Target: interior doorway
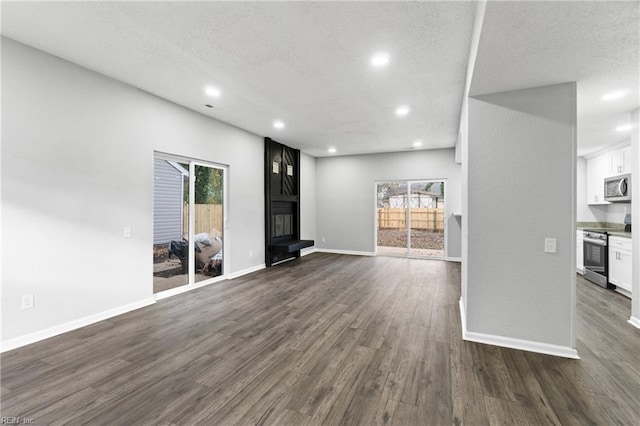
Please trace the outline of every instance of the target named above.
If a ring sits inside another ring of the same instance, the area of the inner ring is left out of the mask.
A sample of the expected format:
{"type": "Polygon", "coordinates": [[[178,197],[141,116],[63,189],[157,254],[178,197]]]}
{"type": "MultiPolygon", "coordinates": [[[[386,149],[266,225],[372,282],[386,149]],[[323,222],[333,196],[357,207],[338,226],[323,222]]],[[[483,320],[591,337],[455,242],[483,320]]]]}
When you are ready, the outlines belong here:
{"type": "Polygon", "coordinates": [[[227,196],[226,185],[227,167],[163,154],[156,154],[154,161],[153,258],[153,285],[156,296],[164,297],[184,291],[194,286],[206,284],[224,276],[226,272],[225,246],[226,200],[227,196]]]}
{"type": "Polygon", "coordinates": [[[445,242],[446,226],[444,218],[445,204],[445,180],[406,180],[402,181],[392,181],[376,182],[376,255],[443,259],[445,252],[445,242]]]}

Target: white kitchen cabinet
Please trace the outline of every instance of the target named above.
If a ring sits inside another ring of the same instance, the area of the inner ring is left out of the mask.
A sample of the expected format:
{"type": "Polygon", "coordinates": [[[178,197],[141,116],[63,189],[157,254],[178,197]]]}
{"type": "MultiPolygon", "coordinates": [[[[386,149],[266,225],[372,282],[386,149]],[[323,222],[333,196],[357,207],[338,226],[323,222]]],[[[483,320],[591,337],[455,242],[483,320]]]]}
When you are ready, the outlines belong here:
{"type": "Polygon", "coordinates": [[[621,148],[607,152],[591,158],[587,159],[587,205],[602,205],[611,204],[604,199],[604,179],[608,177],[624,174],[631,173],[631,151],[630,146],[621,148]]]}
{"type": "Polygon", "coordinates": [[[577,230],[576,235],[576,271],[579,273],[584,275],[584,262],[583,239],[583,230],[577,230]]]}
{"type": "Polygon", "coordinates": [[[632,173],[632,163],[633,165],[631,154],[631,148],[630,146],[628,147],[623,149],[623,173],[632,173]]]}
{"type": "Polygon", "coordinates": [[[611,161],[610,172],[610,176],[614,176],[622,174],[631,173],[631,147],[626,147],[613,151],[610,155],[611,161]]]}
{"type": "Polygon", "coordinates": [[[602,154],[587,160],[587,204],[592,205],[596,205],[611,204],[604,200],[604,179],[610,176],[611,160],[610,154],[602,154]]]}
{"type": "Polygon", "coordinates": [[[632,282],[632,242],[630,238],[611,236],[609,238],[609,250],[608,255],[609,259],[609,282],[615,285],[619,288],[626,291],[630,294],[632,290],[631,284],[632,282]]]}

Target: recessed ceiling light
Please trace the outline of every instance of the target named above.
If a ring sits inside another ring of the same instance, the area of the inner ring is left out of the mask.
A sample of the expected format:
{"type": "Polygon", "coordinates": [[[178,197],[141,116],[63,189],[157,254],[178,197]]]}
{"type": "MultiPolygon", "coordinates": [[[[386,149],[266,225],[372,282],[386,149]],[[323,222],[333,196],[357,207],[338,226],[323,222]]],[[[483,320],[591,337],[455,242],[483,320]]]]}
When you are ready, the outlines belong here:
{"type": "Polygon", "coordinates": [[[206,86],[205,88],[205,92],[208,96],[215,97],[219,97],[221,93],[219,89],[213,86],[206,86]]]}
{"type": "Polygon", "coordinates": [[[622,132],[626,131],[631,130],[632,126],[629,124],[625,125],[617,126],[616,131],[621,132],[622,132]]]}
{"type": "Polygon", "coordinates": [[[283,122],[279,120],[275,120],[273,123],[273,127],[277,129],[280,129],[284,128],[284,124],[283,122]]]}
{"type": "Polygon", "coordinates": [[[422,145],[422,141],[418,140],[414,142],[413,145],[415,147],[423,146],[422,145]]]}
{"type": "Polygon", "coordinates": [[[408,114],[410,110],[408,106],[400,106],[395,110],[396,115],[400,116],[404,116],[408,114]]]}
{"type": "Polygon", "coordinates": [[[329,153],[336,153],[336,148],[334,147],[330,147],[328,150],[329,153]]]}
{"type": "Polygon", "coordinates": [[[389,54],[386,52],[377,52],[372,56],[371,60],[371,64],[376,67],[382,67],[388,64],[389,60],[389,54]]]}
{"type": "Polygon", "coordinates": [[[627,90],[616,90],[618,91],[614,91],[604,94],[601,99],[607,101],[619,99],[623,97],[627,94],[627,90]]]}

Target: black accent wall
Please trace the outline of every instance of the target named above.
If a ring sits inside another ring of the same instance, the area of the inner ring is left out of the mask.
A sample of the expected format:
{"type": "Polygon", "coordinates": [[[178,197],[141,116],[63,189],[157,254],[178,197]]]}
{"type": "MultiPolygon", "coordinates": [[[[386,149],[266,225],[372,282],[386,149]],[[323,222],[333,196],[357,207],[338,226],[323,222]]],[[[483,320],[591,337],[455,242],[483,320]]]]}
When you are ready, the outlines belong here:
{"type": "Polygon", "coordinates": [[[300,249],[314,245],[313,240],[300,240],[300,151],[279,143],[269,138],[265,138],[265,263],[267,267],[279,261],[300,256],[300,249]]]}

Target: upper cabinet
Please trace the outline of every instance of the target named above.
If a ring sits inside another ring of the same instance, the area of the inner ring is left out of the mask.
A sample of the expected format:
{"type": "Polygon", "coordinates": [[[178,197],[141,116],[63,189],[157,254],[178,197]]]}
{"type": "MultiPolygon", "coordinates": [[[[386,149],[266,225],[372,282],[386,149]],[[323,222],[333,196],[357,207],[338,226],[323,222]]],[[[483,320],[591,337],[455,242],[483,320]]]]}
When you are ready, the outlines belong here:
{"type": "Polygon", "coordinates": [[[587,160],[587,204],[591,205],[604,204],[611,204],[604,200],[604,179],[610,176],[610,172],[611,162],[609,154],[604,154],[587,160]]]}
{"type": "Polygon", "coordinates": [[[627,147],[611,152],[611,175],[609,176],[614,176],[622,174],[631,173],[631,147],[627,147]]]}
{"type": "Polygon", "coordinates": [[[631,155],[630,147],[628,146],[607,152],[591,158],[587,159],[587,204],[592,205],[600,205],[611,204],[604,199],[604,179],[608,177],[615,176],[621,174],[631,173],[631,155]]]}

